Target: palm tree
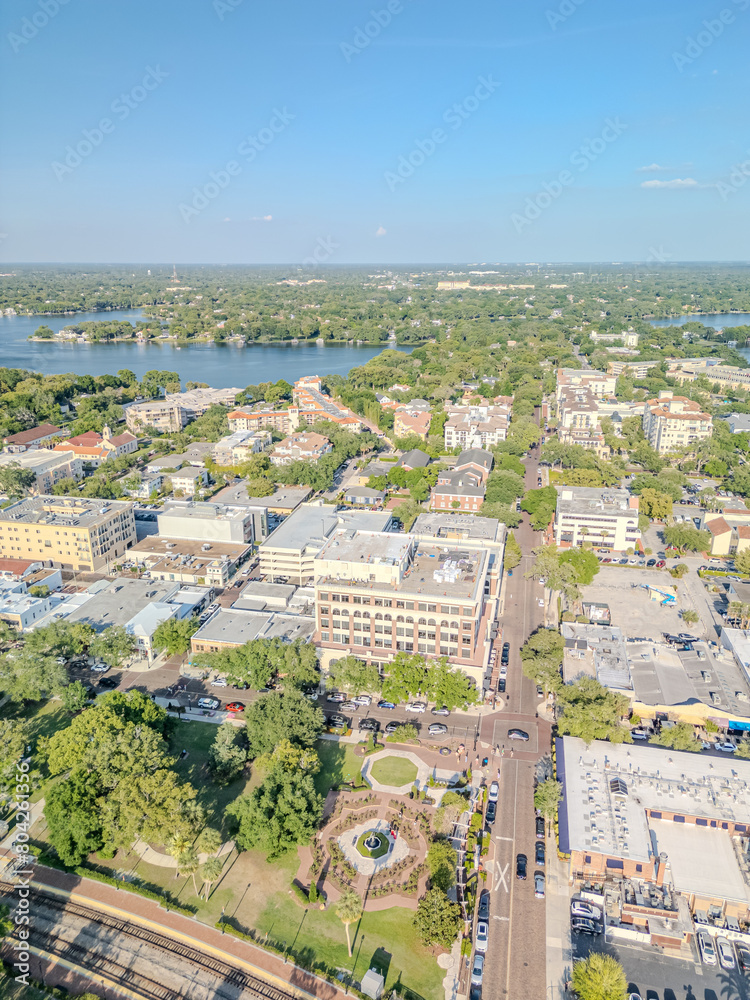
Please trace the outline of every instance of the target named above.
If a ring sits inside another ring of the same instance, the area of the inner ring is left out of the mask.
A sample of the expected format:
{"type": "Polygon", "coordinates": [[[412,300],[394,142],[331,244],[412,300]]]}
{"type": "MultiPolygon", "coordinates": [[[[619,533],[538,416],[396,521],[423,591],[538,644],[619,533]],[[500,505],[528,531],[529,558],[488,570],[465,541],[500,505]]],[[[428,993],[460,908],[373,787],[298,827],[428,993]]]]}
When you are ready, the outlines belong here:
{"type": "Polygon", "coordinates": [[[207,826],[203,829],[196,842],[196,848],[199,853],[213,854],[217,852],[222,845],[223,841],[220,831],[215,828],[207,826]]]}
{"type": "Polygon", "coordinates": [[[189,847],[177,857],[177,866],[178,874],[186,876],[191,875],[192,877],[196,896],[199,896],[196,880],[196,873],[200,867],[200,863],[196,852],[193,847],[189,847]]]}
{"type": "MultiPolygon", "coordinates": [[[[167,844],[167,851],[171,856],[177,860],[188,850],[191,848],[191,840],[181,833],[176,833],[167,844]]],[[[175,878],[179,878],[179,866],[176,871],[175,878]]]]}
{"type": "Polygon", "coordinates": [[[205,884],[205,898],[208,902],[211,887],[220,877],[223,867],[222,861],[215,857],[211,857],[200,867],[200,872],[205,884]]]}
{"type": "Polygon", "coordinates": [[[344,924],[346,932],[348,952],[350,958],[352,955],[352,945],[350,939],[349,928],[349,924],[360,919],[362,912],[362,902],[358,894],[353,889],[349,888],[343,892],[341,897],[335,908],[337,914],[344,924]]]}

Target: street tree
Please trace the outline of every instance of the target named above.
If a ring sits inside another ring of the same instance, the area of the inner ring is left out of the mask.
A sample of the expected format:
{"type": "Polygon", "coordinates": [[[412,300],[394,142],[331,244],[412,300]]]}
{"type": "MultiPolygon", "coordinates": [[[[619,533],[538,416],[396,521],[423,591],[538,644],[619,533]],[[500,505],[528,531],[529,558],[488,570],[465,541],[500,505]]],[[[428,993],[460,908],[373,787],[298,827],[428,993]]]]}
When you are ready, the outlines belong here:
{"type": "Polygon", "coordinates": [[[426,947],[436,945],[447,949],[451,948],[459,932],[461,925],[461,910],[459,905],[450,901],[443,890],[436,888],[432,888],[420,899],[413,923],[426,947]]]}
{"type": "Polygon", "coordinates": [[[563,661],[564,639],[557,629],[540,628],[529,637],[520,651],[523,673],[537,685],[542,686],[546,693],[558,691],[562,683],[560,672],[560,668],[563,661]]]}
{"type": "Polygon", "coordinates": [[[503,565],[504,570],[511,570],[521,563],[522,556],[522,550],[520,545],[517,541],[513,532],[509,532],[506,541],[503,565]]]}
{"type": "Polygon", "coordinates": [[[573,684],[562,685],[558,693],[558,701],[562,708],[562,715],[558,720],[559,733],[582,738],[587,744],[596,739],[607,740],[614,743],[633,742],[629,729],[623,725],[623,719],[628,713],[628,697],[610,691],[592,677],[585,676],[580,678],[573,684]]]}
{"type": "Polygon", "coordinates": [[[395,656],[387,668],[388,672],[383,684],[382,692],[384,698],[396,703],[407,701],[412,697],[422,692],[426,680],[424,658],[416,654],[410,654],[400,651],[395,656]]]}
{"type": "Polygon", "coordinates": [[[676,750],[694,752],[700,752],[702,748],[701,741],[695,736],[695,728],[691,723],[679,722],[673,726],[667,727],[662,726],[661,730],[658,735],[651,738],[651,743],[676,750]]]}
{"type": "Polygon", "coordinates": [[[86,708],[89,703],[89,696],[87,687],[78,679],[63,689],[60,696],[64,708],[72,715],[86,708]]]}
{"type": "Polygon", "coordinates": [[[48,655],[37,655],[25,647],[19,650],[10,650],[0,657],[0,692],[5,693],[12,702],[38,701],[61,692],[68,683],[67,673],[64,666],[57,663],[56,658],[48,655]]]}
{"type": "Polygon", "coordinates": [[[190,640],[199,627],[199,620],[195,617],[180,619],[173,617],[160,623],[154,632],[152,641],[154,648],[166,650],[168,656],[181,655],[186,653],[190,647],[190,640]]]}
{"type": "Polygon", "coordinates": [[[446,657],[441,657],[436,661],[432,661],[426,672],[426,681],[423,685],[423,690],[429,699],[435,702],[437,706],[447,708],[452,711],[458,708],[465,708],[471,704],[476,704],[478,700],[478,693],[476,687],[462,671],[451,668],[446,657]]]}
{"type": "Polygon", "coordinates": [[[622,965],[612,956],[599,952],[593,952],[587,957],[574,963],[572,975],[572,988],[581,1000],[626,1000],[627,980],[622,965]]]}
{"type": "Polygon", "coordinates": [[[249,746],[248,758],[253,759],[262,754],[270,753],[282,739],[287,739],[295,744],[306,747],[313,746],[324,725],[323,712],[296,690],[292,689],[283,693],[273,692],[261,696],[245,711],[246,730],[249,746]]]}
{"type": "Polygon", "coordinates": [[[575,583],[579,586],[589,586],[600,569],[600,562],[592,552],[582,549],[572,548],[559,553],[558,560],[561,566],[568,564],[573,567],[575,574],[575,583]]]}
{"type": "Polygon", "coordinates": [[[126,631],[123,626],[114,625],[97,634],[92,640],[89,648],[92,655],[115,667],[120,667],[136,650],[136,640],[134,636],[126,631]]]}
{"type": "Polygon", "coordinates": [[[352,955],[352,944],[349,931],[350,924],[359,920],[362,914],[363,906],[360,896],[352,888],[348,888],[343,891],[338,903],[335,906],[336,912],[339,918],[344,924],[346,935],[348,952],[350,958],[352,955]]]}
{"type": "Polygon", "coordinates": [[[222,861],[218,858],[214,857],[209,857],[200,868],[200,874],[203,880],[205,893],[204,897],[207,902],[209,898],[212,886],[221,876],[223,865],[222,861]]]}
{"type": "Polygon", "coordinates": [[[455,885],[456,875],[457,855],[449,840],[445,839],[438,839],[432,843],[427,853],[426,860],[430,873],[431,884],[446,893],[455,885]]]}
{"type": "Polygon", "coordinates": [[[534,794],[534,806],[542,815],[550,826],[552,824],[557,813],[559,802],[563,795],[562,784],[553,778],[548,778],[537,785],[534,794]]]}
{"type": "Polygon", "coordinates": [[[330,672],[332,681],[338,688],[351,694],[374,693],[379,690],[382,682],[377,665],[372,663],[368,664],[354,656],[350,655],[341,658],[331,665],[330,672]]]}

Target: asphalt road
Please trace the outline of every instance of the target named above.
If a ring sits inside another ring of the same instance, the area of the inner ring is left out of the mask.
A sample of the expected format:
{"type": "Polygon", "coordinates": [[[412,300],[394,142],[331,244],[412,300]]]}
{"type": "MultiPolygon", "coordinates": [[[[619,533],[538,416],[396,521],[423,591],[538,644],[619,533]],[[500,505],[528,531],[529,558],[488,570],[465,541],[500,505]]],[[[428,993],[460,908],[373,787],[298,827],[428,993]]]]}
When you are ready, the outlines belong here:
{"type": "MultiPolygon", "coordinates": [[[[523,676],[519,651],[529,634],[543,623],[543,610],[537,603],[543,592],[542,586],[524,576],[533,561],[532,548],[539,544],[539,537],[525,520],[514,533],[524,552],[523,561],[507,580],[500,642],[510,642],[510,660],[506,683],[505,708],[483,720],[482,739],[501,750],[501,755],[491,757],[489,781],[500,775],[498,817],[494,825],[489,859],[487,885],[491,891],[489,946],[483,986],[484,1000],[514,1000],[521,997],[540,998],[545,996],[546,979],[545,966],[546,932],[544,899],[535,899],[533,875],[538,869],[534,862],[535,838],[535,813],[533,803],[535,768],[536,760],[550,750],[550,725],[536,717],[539,705],[535,685],[523,676]],[[528,857],[526,881],[516,880],[516,857],[520,852],[528,857]],[[519,728],[528,733],[529,741],[525,743],[509,740],[507,735],[510,728],[519,728]]],[[[526,462],[526,484],[528,488],[537,488],[538,448],[526,462]]]]}

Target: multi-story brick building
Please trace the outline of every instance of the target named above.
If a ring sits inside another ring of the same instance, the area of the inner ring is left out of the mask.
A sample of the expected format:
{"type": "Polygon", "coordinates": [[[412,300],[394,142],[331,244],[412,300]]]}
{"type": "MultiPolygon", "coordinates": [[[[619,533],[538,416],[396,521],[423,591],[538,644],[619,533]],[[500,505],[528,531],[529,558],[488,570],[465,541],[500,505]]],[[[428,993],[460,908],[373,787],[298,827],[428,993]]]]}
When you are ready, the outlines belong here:
{"type": "Polygon", "coordinates": [[[484,501],[487,479],[492,468],[494,459],[490,452],[477,448],[473,448],[462,452],[458,457],[454,468],[440,473],[430,496],[430,507],[435,510],[452,510],[476,513],[484,501]]]}
{"type": "Polygon", "coordinates": [[[62,480],[67,479],[80,480],[83,476],[83,462],[71,449],[59,452],[54,449],[39,448],[20,453],[0,453],[0,466],[17,466],[34,474],[35,479],[31,489],[38,494],[50,493],[55,485],[62,480]]]}
{"type": "Polygon", "coordinates": [[[110,562],[121,557],[136,540],[136,530],[132,502],[41,495],[19,501],[0,511],[0,555],[20,559],[27,558],[51,561],[62,568],[83,572],[106,571],[110,562]]]}
{"type": "Polygon", "coordinates": [[[649,400],[643,419],[644,434],[651,445],[658,453],[662,454],[692,445],[710,437],[712,433],[712,421],[710,415],[702,411],[698,403],[685,397],[675,396],[671,390],[660,391],[658,398],[649,400]]]}
{"type": "Polygon", "coordinates": [[[388,662],[397,651],[420,653],[429,657],[445,656],[475,679],[479,688],[489,653],[490,626],[496,616],[501,564],[488,549],[474,543],[442,540],[438,543],[400,534],[339,530],[331,536],[314,561],[314,578],[316,617],[316,641],[322,651],[324,664],[347,653],[375,662],[388,662]]]}

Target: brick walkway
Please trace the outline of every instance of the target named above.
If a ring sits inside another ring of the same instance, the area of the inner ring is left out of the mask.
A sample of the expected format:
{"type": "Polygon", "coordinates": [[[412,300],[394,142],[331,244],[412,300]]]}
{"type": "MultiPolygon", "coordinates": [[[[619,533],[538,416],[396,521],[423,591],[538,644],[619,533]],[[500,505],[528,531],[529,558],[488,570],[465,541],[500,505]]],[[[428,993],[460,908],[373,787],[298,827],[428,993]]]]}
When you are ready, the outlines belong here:
{"type": "Polygon", "coordinates": [[[84,903],[98,903],[101,909],[113,908],[139,924],[151,924],[152,928],[168,935],[172,932],[190,938],[192,946],[228,960],[234,959],[242,963],[250,971],[302,997],[315,997],[321,1000],[342,1000],[344,993],[337,987],[250,943],[235,938],[197,920],[167,911],[155,902],[126,891],[120,891],[108,885],[37,865],[33,882],[60,890],[84,903]]]}

